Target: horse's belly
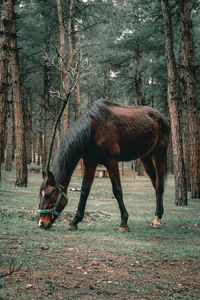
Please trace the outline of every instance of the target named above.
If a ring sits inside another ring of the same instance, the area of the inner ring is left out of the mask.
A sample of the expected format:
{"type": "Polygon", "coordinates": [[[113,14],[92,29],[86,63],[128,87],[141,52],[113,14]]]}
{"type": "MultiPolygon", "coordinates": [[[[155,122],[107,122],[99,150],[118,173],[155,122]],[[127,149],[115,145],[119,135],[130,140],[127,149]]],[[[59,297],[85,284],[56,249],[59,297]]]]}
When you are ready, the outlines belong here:
{"type": "Polygon", "coordinates": [[[146,142],[142,140],[139,142],[138,140],[136,144],[135,141],[131,142],[130,140],[127,142],[119,143],[115,141],[111,140],[110,140],[95,147],[90,155],[94,157],[98,160],[102,162],[107,160],[110,156],[118,161],[129,161],[144,157],[150,153],[155,146],[156,144],[156,138],[155,138],[150,141],[146,142]]]}
{"type": "Polygon", "coordinates": [[[135,160],[139,158],[145,157],[147,155],[152,151],[153,147],[144,149],[139,149],[134,147],[130,149],[129,149],[126,151],[121,151],[119,159],[121,161],[128,161],[135,160]]]}
{"type": "Polygon", "coordinates": [[[149,123],[147,127],[144,119],[144,125],[138,122],[137,126],[131,126],[129,122],[129,124],[122,123],[117,127],[111,127],[112,123],[104,127],[104,130],[100,129],[95,133],[95,137],[94,142],[95,146],[95,150],[93,153],[98,157],[105,158],[111,157],[119,161],[126,161],[133,160],[144,157],[150,153],[155,146],[157,142],[159,134],[158,128],[153,121],[148,119],[149,123]]]}

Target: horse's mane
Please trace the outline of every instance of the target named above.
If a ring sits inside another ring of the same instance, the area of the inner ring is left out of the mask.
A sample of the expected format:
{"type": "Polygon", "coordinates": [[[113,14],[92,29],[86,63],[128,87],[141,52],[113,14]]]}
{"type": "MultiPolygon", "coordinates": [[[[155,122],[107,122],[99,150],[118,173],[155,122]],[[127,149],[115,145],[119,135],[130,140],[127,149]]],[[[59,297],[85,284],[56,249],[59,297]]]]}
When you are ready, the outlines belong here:
{"type": "Polygon", "coordinates": [[[55,177],[56,183],[64,184],[66,180],[65,175],[67,171],[73,171],[77,164],[83,152],[89,141],[91,134],[91,123],[90,118],[92,117],[101,125],[103,125],[102,120],[102,113],[109,112],[109,102],[104,100],[100,99],[93,104],[89,110],[88,110],[68,128],[67,132],[62,141],[60,145],[57,153],[53,163],[52,171],[55,177]]]}

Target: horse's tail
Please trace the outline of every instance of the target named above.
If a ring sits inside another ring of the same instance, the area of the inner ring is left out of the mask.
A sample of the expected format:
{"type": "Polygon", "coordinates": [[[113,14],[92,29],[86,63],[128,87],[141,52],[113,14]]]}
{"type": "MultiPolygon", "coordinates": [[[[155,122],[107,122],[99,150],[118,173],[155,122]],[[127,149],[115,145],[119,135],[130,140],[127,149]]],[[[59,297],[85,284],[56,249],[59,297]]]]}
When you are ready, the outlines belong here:
{"type": "Polygon", "coordinates": [[[169,151],[170,134],[171,130],[170,131],[170,126],[168,120],[164,117],[162,117],[162,120],[161,133],[165,142],[165,153],[164,162],[165,166],[164,171],[164,182],[168,181],[167,180],[168,172],[169,168],[168,164],[169,165],[168,155],[169,151]]]}

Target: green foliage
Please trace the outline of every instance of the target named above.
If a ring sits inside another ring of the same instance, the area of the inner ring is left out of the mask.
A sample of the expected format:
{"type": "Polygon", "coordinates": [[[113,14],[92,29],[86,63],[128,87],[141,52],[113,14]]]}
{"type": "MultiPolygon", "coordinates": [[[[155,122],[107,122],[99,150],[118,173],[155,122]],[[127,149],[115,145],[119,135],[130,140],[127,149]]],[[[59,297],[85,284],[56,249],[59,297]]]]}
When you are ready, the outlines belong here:
{"type": "MultiPolygon", "coordinates": [[[[84,71],[87,64],[91,64],[91,73],[80,82],[81,101],[83,110],[92,102],[99,98],[106,97],[112,100],[123,104],[136,103],[135,77],[137,65],[137,48],[135,44],[139,43],[142,51],[141,77],[142,81],[142,96],[145,104],[150,104],[152,101],[157,108],[164,112],[166,108],[167,93],[166,88],[166,64],[164,54],[164,44],[162,18],[159,2],[146,1],[136,0],[85,1],[75,0],[73,8],[73,20],[76,30],[77,49],[78,57],[81,53],[82,60],[80,66],[80,73],[84,71]]],[[[17,21],[18,27],[18,37],[22,70],[23,86],[25,94],[30,94],[33,102],[33,110],[36,111],[43,95],[43,75],[44,57],[48,55],[57,65],[57,54],[59,46],[59,30],[58,26],[56,1],[50,0],[46,6],[46,1],[31,0],[27,2],[22,0],[17,2],[17,10],[19,17],[17,21]]],[[[178,63],[180,60],[180,47],[179,18],[176,1],[170,1],[173,19],[174,35],[174,45],[178,63]]],[[[193,17],[196,52],[196,58],[200,50],[198,39],[199,27],[199,4],[194,1],[193,17]]],[[[51,90],[60,90],[60,72],[52,65],[50,69],[51,90]]],[[[67,17],[67,1],[61,1],[63,18],[66,27],[67,17]]],[[[51,108],[55,107],[55,99],[51,99],[51,108]]]]}
{"type": "MultiPolygon", "coordinates": [[[[105,1],[101,0],[85,1],[75,0],[73,8],[73,22],[76,28],[77,53],[82,55],[82,61],[79,72],[83,72],[87,64],[91,65],[91,74],[83,79],[80,85],[83,111],[88,104],[101,97],[105,97],[123,104],[136,103],[135,76],[137,65],[136,43],[139,43],[142,51],[141,77],[142,81],[142,95],[145,104],[149,104],[153,101],[155,106],[162,111],[166,111],[166,100],[167,96],[166,85],[166,64],[164,54],[164,43],[161,12],[159,2],[146,1],[136,0],[115,0],[105,1]]],[[[59,31],[57,19],[57,9],[55,0],[50,0],[46,6],[46,1],[33,0],[29,1],[18,0],[17,5],[17,12],[19,17],[17,21],[18,29],[18,37],[24,94],[30,94],[33,102],[33,111],[37,111],[43,95],[43,76],[44,56],[53,57],[56,64],[59,45],[59,31]]],[[[180,48],[179,17],[176,1],[170,1],[173,19],[174,35],[174,46],[178,62],[180,62],[180,48]]],[[[199,3],[193,2],[193,12],[194,36],[197,59],[200,46],[198,41],[199,29],[199,3]]],[[[55,67],[51,65],[51,88],[58,91],[60,87],[60,73],[55,67]]],[[[67,1],[61,1],[63,18],[66,27],[67,17],[67,1]]],[[[51,108],[55,107],[55,99],[51,99],[51,108]]]]}

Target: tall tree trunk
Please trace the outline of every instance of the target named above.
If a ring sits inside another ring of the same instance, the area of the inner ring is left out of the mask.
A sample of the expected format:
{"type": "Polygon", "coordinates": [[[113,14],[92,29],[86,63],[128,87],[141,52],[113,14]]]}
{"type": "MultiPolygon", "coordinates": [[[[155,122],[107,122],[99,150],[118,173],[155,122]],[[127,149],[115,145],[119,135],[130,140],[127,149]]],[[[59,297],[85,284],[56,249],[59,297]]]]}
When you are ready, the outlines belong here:
{"type": "Polygon", "coordinates": [[[17,47],[16,30],[16,25],[14,17],[14,0],[9,0],[11,11],[10,9],[12,23],[11,46],[10,60],[11,78],[13,91],[14,105],[15,126],[16,148],[16,186],[27,186],[28,177],[26,157],[25,136],[25,131],[23,111],[23,100],[21,94],[20,79],[19,66],[18,51],[17,47]]]}
{"type": "Polygon", "coordinates": [[[59,34],[60,41],[60,45],[59,52],[58,63],[61,71],[62,73],[64,59],[65,49],[65,32],[63,23],[62,12],[61,1],[59,0],[57,0],[57,8],[58,20],[59,30],[60,36],[59,34]]]}
{"type": "Polygon", "coordinates": [[[191,179],[190,160],[190,143],[188,143],[189,124],[188,119],[188,110],[187,99],[186,90],[183,78],[179,78],[179,85],[180,95],[181,99],[182,99],[180,107],[179,105],[180,117],[180,125],[182,129],[182,136],[183,152],[183,156],[185,168],[185,172],[187,185],[187,190],[190,191],[191,191],[191,179]]]}
{"type": "Polygon", "coordinates": [[[44,67],[44,114],[43,127],[44,139],[43,148],[42,163],[42,167],[44,171],[46,166],[49,151],[50,139],[50,115],[49,98],[50,80],[49,66],[47,61],[46,60],[44,67]]]}
{"type": "Polygon", "coordinates": [[[64,99],[66,95],[67,91],[67,76],[65,66],[65,32],[62,15],[62,9],[60,0],[57,0],[57,8],[58,18],[59,30],[60,36],[59,34],[60,40],[60,45],[59,52],[58,63],[61,73],[61,95],[62,99],[64,99]]]}
{"type": "Polygon", "coordinates": [[[3,2],[2,13],[1,22],[0,43],[0,182],[1,180],[1,166],[3,158],[2,154],[3,154],[4,143],[5,135],[5,109],[6,95],[8,83],[8,62],[9,54],[10,36],[9,34],[12,20],[11,15],[12,8],[9,0],[4,0],[3,2]]]}
{"type": "MultiPolygon", "coordinates": [[[[60,35],[60,39],[59,60],[59,65],[61,72],[61,80],[62,84],[61,91],[62,101],[64,101],[69,91],[70,87],[70,72],[72,61],[72,47],[71,32],[72,16],[73,0],[68,0],[68,11],[67,32],[67,60],[66,64],[64,60],[65,50],[65,34],[62,15],[62,11],[61,4],[60,0],[57,0],[57,6],[58,20],[60,35]]],[[[68,126],[68,102],[63,112],[62,118],[61,121],[61,138],[64,136],[67,130],[68,126]]]]}
{"type": "Polygon", "coordinates": [[[183,73],[187,96],[188,111],[189,115],[187,119],[189,120],[189,128],[190,150],[190,159],[191,181],[191,196],[194,198],[200,198],[200,125],[198,116],[197,101],[196,97],[197,93],[196,80],[195,64],[194,53],[194,48],[192,27],[191,14],[191,9],[190,0],[179,0],[180,26],[181,45],[182,55],[183,73]]]}
{"type": "Polygon", "coordinates": [[[171,15],[168,0],[161,0],[161,7],[162,11],[164,32],[165,50],[166,59],[167,63],[168,83],[168,102],[170,118],[171,126],[172,137],[173,155],[174,168],[175,180],[175,203],[178,205],[187,205],[187,190],[185,176],[185,171],[183,159],[183,152],[181,136],[181,132],[179,116],[179,96],[177,82],[177,73],[174,55],[173,46],[173,34],[171,20],[171,15]]]}
{"type": "Polygon", "coordinates": [[[32,161],[32,146],[33,142],[32,127],[32,106],[30,98],[30,94],[28,94],[26,106],[27,107],[26,112],[26,130],[25,135],[26,133],[26,140],[27,158],[27,162],[29,165],[32,161]]]}
{"type": "MultiPolygon", "coordinates": [[[[137,50],[136,49],[137,57],[137,64],[135,77],[135,81],[136,95],[137,105],[143,106],[141,105],[143,105],[142,101],[142,97],[141,82],[142,84],[141,75],[142,55],[142,51],[139,43],[137,40],[136,44],[137,50]]],[[[135,170],[138,174],[138,176],[143,176],[144,174],[144,169],[140,159],[137,159],[135,165],[135,170]]]]}
{"type": "MultiPolygon", "coordinates": [[[[57,11],[58,17],[59,33],[60,43],[59,52],[58,63],[61,73],[61,100],[65,99],[67,92],[67,87],[68,83],[64,56],[65,58],[65,31],[63,21],[62,12],[61,1],[59,0],[57,0],[57,11]]],[[[63,129],[62,125],[67,123],[66,117],[68,117],[68,108],[66,108],[66,116],[63,116],[62,124],[60,129],[60,133],[61,139],[62,139],[65,133],[65,129],[63,129]]]]}
{"type": "MultiPolygon", "coordinates": [[[[62,11],[61,3],[60,0],[57,0],[57,4],[58,22],[60,38],[60,45],[59,52],[58,63],[61,73],[61,88],[60,86],[61,92],[61,100],[65,99],[67,93],[68,85],[67,74],[65,64],[65,58],[64,60],[65,54],[65,30],[63,22],[62,11]]],[[[62,122],[60,129],[60,132],[61,140],[65,134],[65,132],[66,128],[62,128],[64,123],[64,127],[68,127],[66,125],[67,122],[68,124],[68,106],[65,111],[65,115],[63,115],[62,122]]]]}
{"type": "MultiPolygon", "coordinates": [[[[73,62],[75,69],[74,81],[77,81],[79,76],[79,71],[77,59],[76,39],[76,36],[75,27],[73,23],[72,25],[72,38],[73,56],[73,62]]],[[[78,119],[80,117],[81,113],[81,101],[80,92],[79,83],[77,83],[75,87],[75,119],[78,119]]]]}
{"type": "MultiPolygon", "coordinates": [[[[81,115],[81,101],[80,90],[79,85],[77,82],[75,89],[75,96],[76,102],[75,115],[75,119],[78,119],[81,115]]],[[[74,79],[76,82],[79,76],[79,71],[77,69],[74,79]]]]}
{"type": "Polygon", "coordinates": [[[173,174],[174,174],[173,159],[173,152],[172,145],[172,141],[170,138],[168,149],[167,162],[166,166],[167,168],[167,172],[173,174]]]}
{"type": "Polygon", "coordinates": [[[68,56],[67,65],[68,83],[68,92],[70,87],[69,85],[70,71],[72,63],[73,54],[72,43],[72,34],[71,30],[72,24],[72,11],[74,0],[68,0],[68,14],[67,31],[67,52],[68,56]]]}
{"type": "Polygon", "coordinates": [[[5,169],[7,171],[11,171],[12,169],[12,165],[14,146],[14,115],[13,102],[13,98],[11,82],[10,83],[8,89],[8,105],[7,124],[7,140],[6,149],[7,151],[5,169]]]}
{"type": "Polygon", "coordinates": [[[39,131],[38,136],[37,151],[37,165],[40,165],[41,161],[42,153],[43,145],[42,132],[43,134],[42,115],[42,107],[40,108],[39,123],[39,131]]]}
{"type": "Polygon", "coordinates": [[[142,97],[141,84],[142,83],[141,78],[141,72],[142,56],[142,51],[139,43],[137,40],[136,44],[137,48],[136,54],[137,52],[137,65],[135,77],[136,96],[138,106],[139,105],[143,105],[142,101],[142,97]]]}
{"type": "MultiPolygon", "coordinates": [[[[33,140],[31,150],[31,154],[32,156],[31,161],[34,163],[36,163],[36,156],[37,142],[37,138],[34,138],[32,137],[33,140]]],[[[32,131],[32,136],[36,137],[37,136],[36,132],[32,131]]]]}
{"type": "Polygon", "coordinates": [[[109,68],[106,68],[104,72],[104,81],[103,92],[103,96],[102,94],[103,98],[103,99],[107,99],[109,98],[108,94],[109,92],[107,80],[108,80],[108,76],[109,68]]]}

